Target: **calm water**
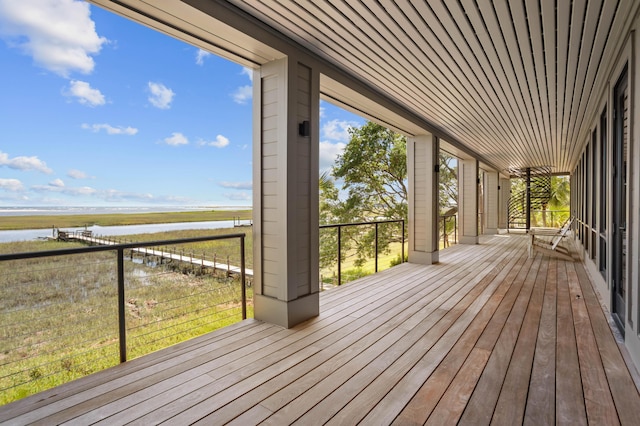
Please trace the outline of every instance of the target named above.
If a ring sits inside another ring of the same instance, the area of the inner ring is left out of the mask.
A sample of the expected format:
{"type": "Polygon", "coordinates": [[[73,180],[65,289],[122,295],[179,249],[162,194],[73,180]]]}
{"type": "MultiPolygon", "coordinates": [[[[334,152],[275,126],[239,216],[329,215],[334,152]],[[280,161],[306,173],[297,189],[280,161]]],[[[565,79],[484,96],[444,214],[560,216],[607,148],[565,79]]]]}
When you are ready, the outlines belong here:
{"type": "MultiPolygon", "coordinates": [[[[69,231],[82,230],[87,229],[93,231],[93,235],[108,236],[112,236],[161,232],[168,231],[195,229],[209,229],[232,228],[235,222],[231,221],[186,222],[182,223],[154,224],[119,226],[96,226],[73,228],[65,228],[62,230],[69,231]]],[[[53,236],[53,229],[38,229],[36,230],[20,230],[0,231],[0,243],[39,239],[53,236]]]]}
{"type": "Polygon", "coordinates": [[[98,206],[94,207],[74,206],[63,206],[59,207],[53,206],[48,206],[8,207],[0,206],[0,216],[55,215],[93,214],[144,213],[172,212],[195,211],[226,210],[233,210],[250,209],[250,206],[158,206],[149,207],[139,206],[120,207],[98,206]]]}
{"type": "MultiPolygon", "coordinates": [[[[2,216],[48,215],[77,214],[102,214],[125,213],[141,213],[164,212],[226,210],[246,209],[251,207],[244,206],[186,207],[102,207],[50,207],[0,207],[0,221],[2,216]]],[[[178,223],[156,224],[117,226],[97,226],[74,228],[64,228],[65,231],[71,231],[87,229],[93,231],[94,235],[111,236],[161,232],[166,231],[197,229],[211,229],[230,228],[234,227],[234,221],[223,221],[190,222],[178,223]]],[[[17,230],[0,231],[0,243],[40,239],[53,236],[53,229],[43,229],[17,230]]]]}

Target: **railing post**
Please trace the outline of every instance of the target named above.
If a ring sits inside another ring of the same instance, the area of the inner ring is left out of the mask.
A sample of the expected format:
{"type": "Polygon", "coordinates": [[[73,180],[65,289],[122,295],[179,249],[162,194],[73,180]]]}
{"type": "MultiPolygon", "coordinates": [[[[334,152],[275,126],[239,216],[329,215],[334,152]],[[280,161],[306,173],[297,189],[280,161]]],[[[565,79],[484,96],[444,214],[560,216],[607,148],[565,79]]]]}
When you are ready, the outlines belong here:
{"type": "Polygon", "coordinates": [[[401,263],[404,263],[405,255],[405,222],[406,221],[402,220],[402,239],[401,258],[401,263]]]}
{"type": "Polygon", "coordinates": [[[454,220],[454,240],[456,244],[458,243],[457,228],[457,215],[455,215],[453,216],[454,220]]]}
{"type": "Polygon", "coordinates": [[[338,241],[337,243],[338,247],[338,286],[342,285],[341,284],[341,227],[339,224],[338,229],[338,237],[337,235],[338,241]]]}
{"type": "Polygon", "coordinates": [[[375,271],[377,274],[378,270],[378,222],[376,222],[375,225],[375,271]]]}
{"type": "Polygon", "coordinates": [[[245,237],[243,234],[240,238],[241,262],[241,283],[242,305],[242,318],[244,321],[247,317],[247,307],[246,292],[246,288],[245,257],[245,237]]]}
{"type": "Polygon", "coordinates": [[[118,311],[119,333],[120,363],[123,363],[127,361],[126,332],[125,309],[124,261],[124,250],[120,247],[117,251],[118,298],[118,311]]]}

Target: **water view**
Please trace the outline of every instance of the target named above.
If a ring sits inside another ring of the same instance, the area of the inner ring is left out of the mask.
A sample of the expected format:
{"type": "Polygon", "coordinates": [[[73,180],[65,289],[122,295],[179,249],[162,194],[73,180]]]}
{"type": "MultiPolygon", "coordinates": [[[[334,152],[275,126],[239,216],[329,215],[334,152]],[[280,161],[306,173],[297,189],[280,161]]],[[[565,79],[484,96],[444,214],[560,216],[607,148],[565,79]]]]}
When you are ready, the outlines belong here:
{"type": "MultiPolygon", "coordinates": [[[[231,228],[235,226],[230,214],[217,215],[219,220],[209,220],[217,217],[216,216],[203,215],[202,220],[167,223],[156,223],[125,225],[102,226],[98,225],[75,227],[58,226],[52,219],[50,226],[46,228],[32,229],[0,230],[0,243],[35,240],[55,237],[55,230],[58,229],[71,232],[81,230],[90,230],[94,235],[107,236],[112,236],[198,229],[210,229],[231,228]]],[[[0,222],[3,218],[35,216],[49,217],[65,215],[107,215],[120,214],[124,215],[152,213],[215,212],[230,212],[236,210],[246,210],[248,207],[228,206],[190,206],[182,207],[170,206],[164,207],[160,206],[96,207],[64,206],[60,207],[0,207],[0,222]]],[[[249,220],[243,220],[241,224],[248,224],[249,220]]]]}
{"type": "MultiPolygon", "coordinates": [[[[65,228],[64,231],[90,230],[94,235],[107,236],[114,236],[172,231],[195,229],[210,229],[231,228],[235,225],[233,220],[228,220],[224,221],[190,222],[152,224],[116,226],[100,226],[96,225],[84,227],[70,228],[65,228]]],[[[0,243],[42,239],[54,236],[53,229],[29,229],[27,230],[14,230],[0,231],[0,243]]]]}

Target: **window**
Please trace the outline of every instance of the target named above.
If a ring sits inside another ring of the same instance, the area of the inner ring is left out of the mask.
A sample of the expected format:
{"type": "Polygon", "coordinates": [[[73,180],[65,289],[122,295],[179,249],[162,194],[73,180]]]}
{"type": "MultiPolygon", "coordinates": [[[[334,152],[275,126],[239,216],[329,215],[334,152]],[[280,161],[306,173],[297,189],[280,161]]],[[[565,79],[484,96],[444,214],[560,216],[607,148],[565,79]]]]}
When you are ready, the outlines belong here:
{"type": "Polygon", "coordinates": [[[599,130],[600,134],[599,149],[600,154],[599,157],[600,162],[599,179],[599,257],[598,261],[599,271],[606,280],[607,256],[607,241],[606,237],[607,223],[607,198],[608,194],[607,187],[607,175],[608,171],[607,164],[608,159],[607,154],[608,143],[607,136],[607,110],[606,106],[600,116],[600,123],[599,130]]]}

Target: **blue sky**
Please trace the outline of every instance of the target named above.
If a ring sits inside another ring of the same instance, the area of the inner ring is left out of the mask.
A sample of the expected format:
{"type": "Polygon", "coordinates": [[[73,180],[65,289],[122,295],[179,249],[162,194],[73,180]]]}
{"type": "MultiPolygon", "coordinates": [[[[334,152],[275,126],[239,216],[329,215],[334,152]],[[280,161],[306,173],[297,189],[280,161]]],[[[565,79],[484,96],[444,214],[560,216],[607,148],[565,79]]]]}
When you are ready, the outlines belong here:
{"type": "MultiPolygon", "coordinates": [[[[251,72],[247,69],[84,2],[75,0],[0,0],[0,61],[1,65],[0,95],[0,206],[244,206],[251,206],[252,157],[251,72]]],[[[321,110],[320,169],[327,170],[348,139],[347,127],[364,123],[363,119],[323,101],[321,110]]]]}

